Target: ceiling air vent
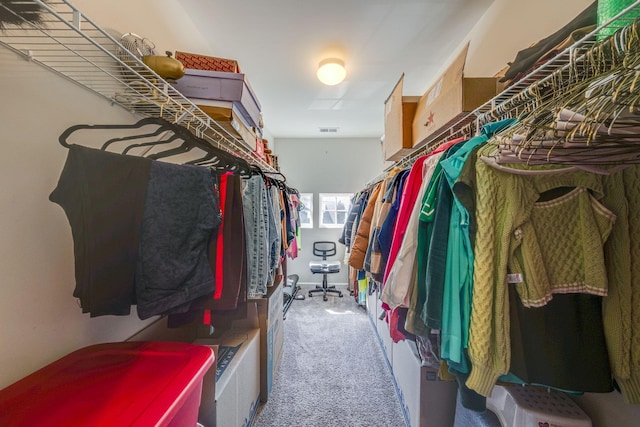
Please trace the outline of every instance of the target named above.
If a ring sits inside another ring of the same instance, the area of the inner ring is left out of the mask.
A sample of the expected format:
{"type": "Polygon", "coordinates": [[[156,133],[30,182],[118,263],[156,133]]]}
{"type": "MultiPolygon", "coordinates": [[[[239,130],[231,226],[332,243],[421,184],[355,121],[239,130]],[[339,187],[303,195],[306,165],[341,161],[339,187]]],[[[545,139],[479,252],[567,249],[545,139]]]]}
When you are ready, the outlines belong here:
{"type": "Polygon", "coordinates": [[[338,129],[337,127],[322,127],[318,130],[322,133],[337,133],[338,129]]]}

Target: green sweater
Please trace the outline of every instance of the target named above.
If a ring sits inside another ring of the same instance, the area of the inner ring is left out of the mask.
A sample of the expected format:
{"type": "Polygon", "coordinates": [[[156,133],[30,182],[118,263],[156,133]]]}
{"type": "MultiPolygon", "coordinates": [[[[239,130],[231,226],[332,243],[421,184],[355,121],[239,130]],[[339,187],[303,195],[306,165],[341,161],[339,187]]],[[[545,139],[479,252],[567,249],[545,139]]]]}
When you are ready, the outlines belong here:
{"type": "MultiPolygon", "coordinates": [[[[544,176],[522,176],[496,170],[478,158],[477,164],[477,236],[475,248],[474,279],[475,283],[469,341],[469,351],[472,363],[472,372],[467,385],[485,395],[489,394],[497,377],[509,370],[510,353],[509,340],[508,303],[505,272],[508,246],[512,230],[521,221],[539,193],[552,188],[578,186],[589,188],[594,196],[617,218],[604,247],[609,292],[603,299],[603,323],[612,373],[627,403],[640,404],[640,214],[640,165],[631,165],[621,172],[606,176],[564,170],[560,175],[544,176]]],[[[539,166],[509,165],[515,169],[528,169],[547,170],[560,168],[556,166],[539,166]]],[[[478,155],[490,156],[494,148],[488,145],[480,150],[478,155]]]]}
{"type": "Polygon", "coordinates": [[[609,281],[608,296],[603,299],[603,321],[612,372],[627,403],[640,404],[640,213],[640,166],[634,164],[623,171],[605,179],[605,196],[601,202],[617,215],[615,225],[605,247],[609,281]]]}
{"type": "Polygon", "coordinates": [[[592,196],[585,188],[578,187],[565,194],[548,201],[536,202],[531,211],[529,220],[516,229],[512,236],[510,247],[512,253],[509,259],[508,268],[512,278],[509,282],[514,284],[523,305],[527,307],[542,307],[553,298],[553,294],[566,293],[586,293],[606,297],[608,288],[603,244],[609,236],[616,217],[592,196]]]}

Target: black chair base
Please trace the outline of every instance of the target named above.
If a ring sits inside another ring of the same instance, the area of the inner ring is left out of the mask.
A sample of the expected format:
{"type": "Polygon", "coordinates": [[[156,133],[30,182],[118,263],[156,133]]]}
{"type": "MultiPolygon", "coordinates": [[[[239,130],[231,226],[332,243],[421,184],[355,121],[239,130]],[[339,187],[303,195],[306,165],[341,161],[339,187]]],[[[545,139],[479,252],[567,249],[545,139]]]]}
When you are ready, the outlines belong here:
{"type": "Polygon", "coordinates": [[[308,292],[308,297],[312,297],[314,292],[321,292],[323,296],[323,300],[326,301],[328,300],[327,295],[329,293],[334,293],[338,295],[339,297],[343,297],[342,291],[338,290],[335,286],[327,286],[326,279],[326,275],[322,285],[323,286],[320,286],[316,285],[315,289],[310,289],[308,292]]]}

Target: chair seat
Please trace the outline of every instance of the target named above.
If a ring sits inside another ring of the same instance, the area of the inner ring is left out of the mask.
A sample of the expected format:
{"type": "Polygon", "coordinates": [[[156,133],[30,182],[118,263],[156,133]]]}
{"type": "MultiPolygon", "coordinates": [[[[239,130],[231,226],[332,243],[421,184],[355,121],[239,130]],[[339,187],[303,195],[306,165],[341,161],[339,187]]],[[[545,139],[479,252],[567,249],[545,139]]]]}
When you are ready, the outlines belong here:
{"type": "Polygon", "coordinates": [[[335,273],[340,272],[341,265],[340,261],[309,261],[309,267],[312,273],[335,273]]]}

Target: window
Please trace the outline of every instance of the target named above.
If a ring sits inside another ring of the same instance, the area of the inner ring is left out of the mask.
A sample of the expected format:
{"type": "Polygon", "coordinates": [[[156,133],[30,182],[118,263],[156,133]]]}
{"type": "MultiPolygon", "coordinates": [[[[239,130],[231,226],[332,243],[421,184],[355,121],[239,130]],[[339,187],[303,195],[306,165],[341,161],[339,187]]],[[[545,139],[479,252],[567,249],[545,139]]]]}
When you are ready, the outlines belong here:
{"type": "Polygon", "coordinates": [[[300,193],[300,205],[299,209],[300,225],[301,228],[313,228],[313,193],[300,193]]]}
{"type": "Polygon", "coordinates": [[[351,207],[351,202],[352,194],[348,193],[319,193],[320,213],[320,228],[342,228],[346,222],[348,213],[351,207]]]}

